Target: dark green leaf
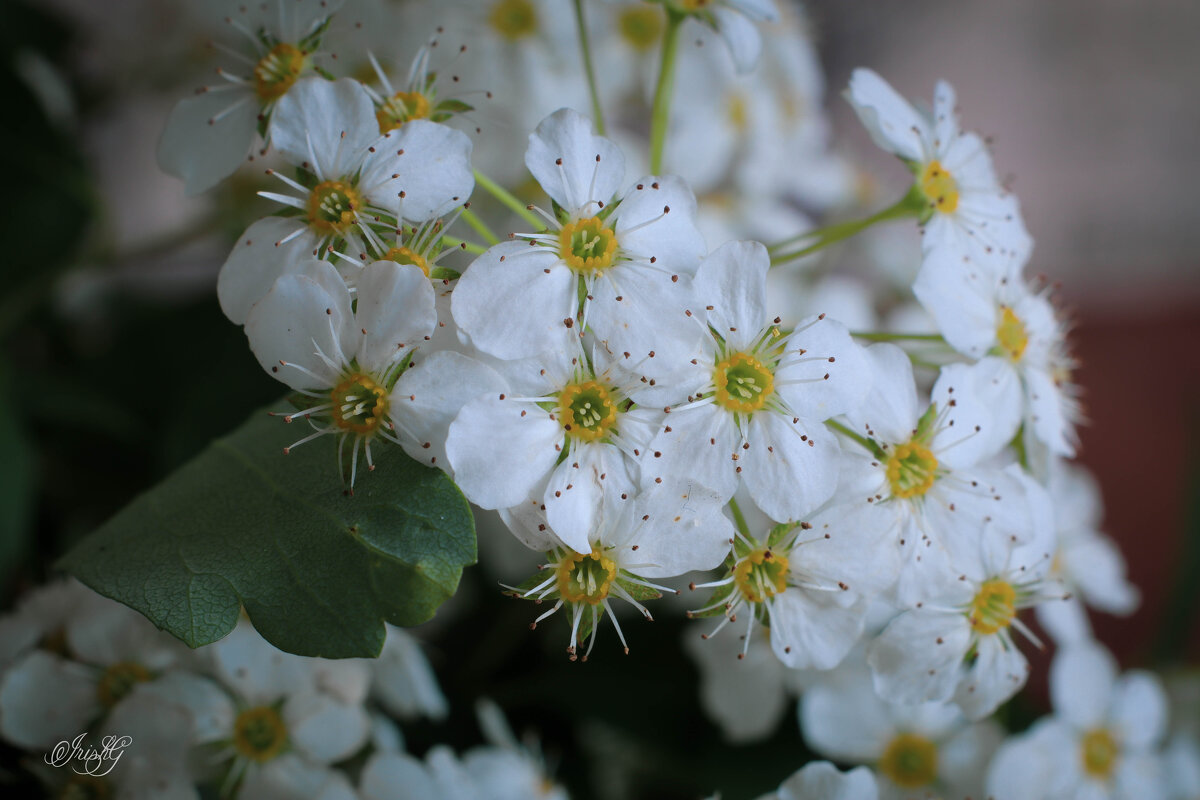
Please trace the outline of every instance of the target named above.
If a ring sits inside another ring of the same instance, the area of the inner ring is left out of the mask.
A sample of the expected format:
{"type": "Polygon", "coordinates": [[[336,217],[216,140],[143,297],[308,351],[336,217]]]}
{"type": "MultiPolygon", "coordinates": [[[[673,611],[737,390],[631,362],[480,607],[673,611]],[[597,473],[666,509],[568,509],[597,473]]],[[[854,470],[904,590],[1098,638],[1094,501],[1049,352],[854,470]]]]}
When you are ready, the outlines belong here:
{"type": "Polygon", "coordinates": [[[284,456],[281,449],[305,435],[307,426],[286,424],[261,412],[140,497],[66,555],[59,564],[92,588],[137,610],[193,647],[216,641],[232,629],[243,606],[262,636],[281,649],[303,655],[331,657],[377,656],[385,637],[384,621],[411,626],[430,619],[438,607],[455,592],[463,566],[474,563],[476,555],[473,521],[464,497],[443,473],[417,464],[396,447],[375,445],[375,472],[360,472],[353,496],[347,492],[338,476],[334,437],[323,437],[284,456]]]}

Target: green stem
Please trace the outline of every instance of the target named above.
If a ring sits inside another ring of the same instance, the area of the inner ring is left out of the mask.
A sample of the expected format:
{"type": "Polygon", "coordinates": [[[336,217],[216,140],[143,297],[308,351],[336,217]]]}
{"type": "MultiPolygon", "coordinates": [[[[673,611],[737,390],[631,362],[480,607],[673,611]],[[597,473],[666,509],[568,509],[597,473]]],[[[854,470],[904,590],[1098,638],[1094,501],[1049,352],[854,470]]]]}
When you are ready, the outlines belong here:
{"type": "Polygon", "coordinates": [[[944,343],[946,339],[940,334],[923,334],[901,333],[871,332],[851,332],[851,336],[862,339],[879,342],[904,341],[923,341],[944,343]]]}
{"type": "Polygon", "coordinates": [[[831,419],[825,422],[826,426],[850,438],[858,443],[870,452],[877,458],[882,460],[886,457],[879,445],[873,440],[866,437],[852,430],[841,423],[831,419]]]}
{"type": "Polygon", "coordinates": [[[545,222],[531,212],[527,206],[500,185],[476,169],[474,175],[477,185],[481,187],[504,205],[530,224],[537,230],[545,229],[545,222]]]}
{"type": "Polygon", "coordinates": [[[657,174],[661,171],[666,132],[669,121],[669,113],[674,80],[674,70],[678,48],[679,34],[683,21],[687,16],[667,7],[668,17],[663,40],[660,69],[652,110],[650,136],[650,170],[652,174],[657,174]]]}
{"type": "Polygon", "coordinates": [[[594,71],[583,6],[583,0],[574,0],[574,7],[583,63],[590,93],[596,130],[599,135],[604,136],[606,132],[603,115],[594,71]]]}
{"type": "Polygon", "coordinates": [[[488,245],[492,245],[497,244],[500,240],[491,230],[489,226],[473,212],[469,208],[464,208],[461,213],[462,219],[485,240],[488,245]]]}
{"type": "Polygon", "coordinates": [[[441,237],[444,244],[450,247],[458,247],[470,253],[478,255],[486,252],[487,248],[481,245],[446,235],[441,237]]]}
{"type": "Polygon", "coordinates": [[[730,497],[728,505],[733,515],[735,524],[738,530],[746,539],[753,540],[748,524],[735,499],[730,497]]]}
{"type": "Polygon", "coordinates": [[[911,216],[918,216],[927,207],[927,202],[916,185],[896,203],[864,219],[840,222],[775,243],[768,248],[768,252],[772,254],[772,266],[798,259],[837,242],[844,240],[882,221],[911,216]],[[817,240],[812,244],[790,253],[779,254],[780,250],[810,239],[817,240]]]}

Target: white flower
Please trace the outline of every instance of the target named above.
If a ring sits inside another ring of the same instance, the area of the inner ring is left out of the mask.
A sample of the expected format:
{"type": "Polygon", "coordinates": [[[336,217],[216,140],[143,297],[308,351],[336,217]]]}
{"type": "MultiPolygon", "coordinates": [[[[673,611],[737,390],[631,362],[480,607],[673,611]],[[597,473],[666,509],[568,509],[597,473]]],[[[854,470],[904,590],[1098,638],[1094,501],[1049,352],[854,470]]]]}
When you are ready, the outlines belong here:
{"type": "Polygon", "coordinates": [[[523,358],[566,347],[566,341],[589,330],[614,354],[629,353],[639,361],[663,342],[690,343],[699,334],[693,318],[691,280],[706,246],[695,225],[696,200],[680,178],[644,176],[618,200],[616,195],[624,180],[624,159],[614,142],[594,134],[591,120],[569,109],[561,109],[543,121],[530,137],[525,161],[532,175],[563,212],[561,219],[546,215],[554,230],[543,234],[519,234],[523,241],[502,243],[489,249],[469,266],[452,295],[452,312],[461,330],[479,350],[503,359],[523,358]]]}
{"type": "MultiPolygon", "coordinates": [[[[877,693],[895,702],[910,704],[955,700],[969,720],[985,718],[1023,686],[1030,667],[1016,646],[1010,629],[1014,628],[1035,642],[1039,641],[1017,617],[1019,610],[1047,601],[1060,601],[1064,593],[1060,585],[1047,579],[1054,550],[1053,525],[1048,499],[1030,479],[1025,479],[1030,513],[1030,538],[1022,544],[988,525],[980,537],[949,537],[950,566],[961,577],[944,585],[939,593],[893,619],[867,651],[877,693]]],[[[1014,495],[1005,504],[1017,504],[1020,500],[1014,495]]]]}
{"type": "Polygon", "coordinates": [[[481,725],[491,744],[469,750],[460,761],[448,747],[436,746],[427,753],[424,763],[409,755],[396,752],[377,752],[367,763],[360,777],[360,796],[366,800],[567,800],[566,791],[549,780],[540,757],[517,743],[499,709],[491,701],[481,700],[477,709],[481,725]]]}
{"type": "Polygon", "coordinates": [[[1053,565],[1053,573],[1073,595],[1067,602],[1041,605],[1037,611],[1039,623],[1060,643],[1091,638],[1091,629],[1083,604],[1110,613],[1123,615],[1131,613],[1139,604],[1139,590],[1127,580],[1124,558],[1113,541],[1100,532],[1102,505],[1099,489],[1091,475],[1083,467],[1056,459],[1050,462],[1049,488],[1054,504],[1058,546],[1053,565]]]}
{"type": "Polygon", "coordinates": [[[303,258],[322,257],[334,247],[350,257],[349,261],[389,258],[422,266],[419,262],[388,246],[384,237],[407,222],[423,222],[441,216],[468,199],[475,183],[470,166],[471,141],[463,133],[426,120],[416,120],[380,135],[372,101],[362,85],[348,78],[336,81],[311,78],[300,81],[277,105],[270,127],[273,144],[284,159],[312,174],[315,184],[308,186],[272,170],[292,193],[260,192],[263,196],[302,212],[296,217],[268,217],[250,226],[234,247],[218,278],[218,295],[224,312],[234,322],[241,325],[253,304],[266,294],[276,279],[303,258]]]}
{"type": "Polygon", "coordinates": [[[71,578],[57,581],[38,588],[21,599],[15,611],[0,618],[0,670],[5,669],[21,655],[34,648],[64,652],[66,648],[66,628],[71,619],[85,607],[96,601],[96,594],[76,580],[71,578]]]}
{"type": "Polygon", "coordinates": [[[981,271],[962,269],[956,258],[943,250],[928,254],[912,290],[936,321],[949,345],[975,361],[976,385],[991,396],[990,406],[1010,410],[1007,426],[1013,434],[1023,419],[1031,436],[1057,455],[1073,457],[1077,440],[1074,427],[1081,415],[1071,374],[1075,364],[1067,349],[1065,324],[1059,317],[1044,291],[1035,293],[1021,280],[993,276],[981,271]]]}
{"type": "Polygon", "coordinates": [[[564,349],[520,362],[501,362],[494,365],[509,378],[514,388],[478,397],[465,405],[450,427],[445,446],[457,483],[471,501],[486,509],[505,509],[535,497],[563,543],[581,553],[591,552],[590,537],[602,512],[632,497],[637,486],[636,457],[643,451],[661,411],[630,407],[642,389],[641,381],[616,370],[600,347],[587,360],[576,342],[568,341],[564,349]]]}
{"type": "Polygon", "coordinates": [[[977,134],[961,132],[954,91],[946,82],[937,83],[932,117],[918,111],[872,70],[859,68],[853,72],[846,96],[878,146],[904,160],[915,174],[914,190],[927,206],[923,244],[924,252],[939,251],[960,269],[978,269],[996,277],[1016,275],[1033,245],[1021,218],[1016,198],[1006,192],[997,181],[987,146],[977,134]]]}
{"type": "Polygon", "coordinates": [[[411,354],[430,339],[436,324],[433,289],[419,268],[386,261],[374,262],[361,272],[355,309],[351,310],[351,294],[331,264],[310,259],[300,273],[281,276],[267,295],[251,309],[245,328],[253,353],[267,372],[315,403],[310,407],[284,416],[285,420],[307,419],[315,430],[291,447],[325,434],[337,434],[340,455],[347,439],[352,439],[350,483],[355,481],[360,450],[364,451],[369,469],[373,469],[371,445],[377,435],[401,444],[411,457],[434,463],[451,420],[474,388],[481,392],[491,388],[494,376],[485,368],[456,353],[435,353],[414,366],[411,354]],[[445,372],[456,367],[457,385],[446,386],[445,372]]]}
{"type": "Polygon", "coordinates": [[[838,441],[822,422],[855,407],[869,390],[870,376],[861,348],[851,340],[844,326],[822,315],[805,319],[788,334],[767,313],[764,283],[769,261],[765,248],[756,242],[730,242],[704,260],[696,279],[697,296],[707,305],[709,326],[699,348],[677,365],[685,371],[679,382],[689,394],[690,403],[670,406],[665,426],[651,443],[642,466],[643,486],[660,477],[687,474],[729,499],[742,481],[757,505],[774,520],[798,520],[832,496],[837,484],[838,441]]]}
{"type": "Polygon", "coordinates": [[[778,19],[778,13],[773,0],[663,0],[674,12],[689,14],[716,30],[724,39],[739,73],[751,72],[757,65],[762,51],[762,38],[756,23],[772,22],[778,19]]]}
{"type": "Polygon", "coordinates": [[[46,750],[58,742],[86,731],[88,723],[115,708],[138,684],[153,681],[190,655],[183,643],[155,628],[145,617],[123,605],[94,594],[80,605],[60,632],[42,641],[56,650],[30,649],[16,659],[0,677],[0,734],[8,741],[29,749],[46,750]]]}
{"type": "Polygon", "coordinates": [[[234,52],[238,59],[252,65],[249,74],[240,75],[221,69],[216,70],[225,83],[200,89],[196,96],[179,101],[169,117],[158,148],[158,161],[163,170],[184,179],[188,194],[197,194],[211,188],[236,170],[245,159],[257,132],[266,129],[278,101],[290,92],[300,77],[314,72],[315,49],[330,15],[342,5],[342,0],[273,0],[240,7],[225,19],[232,28],[247,38],[252,48],[250,57],[234,52]]]}
{"type": "Polygon", "coordinates": [[[876,800],[879,796],[875,777],[867,767],[858,767],[842,774],[831,763],[824,761],[814,761],[797,771],[781,784],[778,791],[761,796],[758,800],[876,800]]]}
{"type": "Polygon", "coordinates": [[[683,638],[686,651],[693,658],[700,674],[700,702],[708,717],[719,726],[727,742],[738,744],[765,740],[774,733],[788,709],[802,672],[786,668],[773,653],[766,632],[755,632],[748,647],[736,637],[727,636],[706,640],[689,629],[683,638]]]}
{"type": "Polygon", "coordinates": [[[244,618],[228,636],[204,649],[219,682],[233,694],[207,692],[203,702],[192,703],[193,713],[215,720],[206,739],[219,746],[218,754],[232,759],[229,781],[241,780],[238,796],[241,800],[305,796],[335,800],[354,797],[345,777],[328,766],[349,757],[367,743],[371,733],[370,719],[363,705],[369,682],[369,666],[362,660],[329,661],[297,657],[278,650],[265,641],[244,618]]]}
{"type": "Polygon", "coordinates": [[[993,721],[969,725],[954,705],[935,703],[903,705],[886,702],[876,694],[865,666],[848,663],[804,691],[800,703],[801,728],[808,746],[818,753],[843,763],[864,763],[872,766],[877,776],[882,799],[895,800],[912,797],[981,797],[985,771],[993,752],[1003,738],[1003,730],[993,721]]]}
{"type": "Polygon", "coordinates": [[[1063,649],[1051,664],[1050,689],[1055,714],[1038,722],[1029,732],[1006,743],[996,755],[988,776],[987,792],[998,800],[1054,800],[1083,797],[1122,800],[1167,797],[1163,762],[1157,750],[1166,731],[1167,701],[1157,677],[1135,670],[1118,677],[1116,665],[1109,653],[1095,643],[1083,643],[1063,649]]]}
{"type": "Polygon", "coordinates": [[[550,559],[538,574],[518,587],[509,587],[513,595],[540,603],[554,599],[554,607],[538,616],[531,628],[566,605],[572,628],[567,651],[574,661],[578,645],[588,639],[587,657],[595,643],[598,624],[605,613],[611,619],[626,653],[629,648],[609,601],[617,597],[633,605],[646,619],[653,619],[642,601],[661,597],[661,591],[675,591],[647,580],[677,576],[689,571],[712,569],[726,557],[734,527],[722,513],[723,501],[704,487],[680,478],[643,492],[633,501],[600,515],[588,535],[589,550],[573,551],[559,545],[561,538],[547,523],[546,515],[535,500],[510,510],[504,517],[511,530],[529,547],[549,552],[550,559]]]}
{"type": "Polygon", "coordinates": [[[368,663],[372,664],[372,693],[390,713],[405,719],[421,715],[436,720],[444,719],[449,711],[447,702],[439,687],[435,676],[421,649],[419,640],[398,627],[387,625],[387,636],[383,649],[378,658],[368,663]]]}
{"type": "Polygon", "coordinates": [[[868,601],[895,581],[895,550],[879,540],[877,531],[861,526],[818,523],[785,523],[776,526],[758,540],[737,534],[725,577],[703,584],[692,584],[691,588],[716,588],[707,606],[688,615],[723,614],[724,618],[706,638],[713,636],[727,624],[738,622],[738,613],[744,609],[746,625],[739,659],[746,655],[757,621],[769,628],[770,644],[777,658],[789,668],[831,669],[839,664],[863,633],[868,601]]]}
{"type": "Polygon", "coordinates": [[[938,592],[941,585],[959,577],[949,561],[949,546],[956,541],[976,541],[988,520],[1006,534],[1026,539],[1029,528],[1022,486],[1009,474],[979,466],[1001,449],[1011,435],[992,422],[997,412],[974,392],[965,365],[943,368],[934,387],[930,405],[921,411],[909,356],[892,344],[876,344],[865,349],[875,383],[862,405],[847,417],[855,443],[844,445],[839,492],[822,517],[837,524],[874,530],[898,547],[902,561],[895,590],[896,602],[907,607],[938,592]]]}

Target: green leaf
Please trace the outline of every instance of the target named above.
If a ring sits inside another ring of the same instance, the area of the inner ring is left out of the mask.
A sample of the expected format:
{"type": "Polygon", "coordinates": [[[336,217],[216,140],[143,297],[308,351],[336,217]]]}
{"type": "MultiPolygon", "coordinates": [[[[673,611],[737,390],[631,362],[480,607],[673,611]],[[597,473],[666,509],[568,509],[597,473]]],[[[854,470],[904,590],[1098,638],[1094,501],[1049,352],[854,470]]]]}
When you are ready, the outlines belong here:
{"type": "Polygon", "coordinates": [[[284,455],[282,449],[305,435],[307,425],[288,425],[259,411],[238,430],[218,441],[131,504],[69,552],[58,564],[94,589],[145,614],[153,622],[195,648],[218,640],[233,628],[243,607],[260,633],[279,649],[306,656],[357,657],[378,655],[385,638],[384,620],[405,627],[427,621],[455,591],[463,568],[477,559],[473,521],[466,500],[446,475],[412,461],[399,447],[375,445],[375,471],[360,471],[353,495],[339,480],[334,436],[324,437],[284,455]]]}

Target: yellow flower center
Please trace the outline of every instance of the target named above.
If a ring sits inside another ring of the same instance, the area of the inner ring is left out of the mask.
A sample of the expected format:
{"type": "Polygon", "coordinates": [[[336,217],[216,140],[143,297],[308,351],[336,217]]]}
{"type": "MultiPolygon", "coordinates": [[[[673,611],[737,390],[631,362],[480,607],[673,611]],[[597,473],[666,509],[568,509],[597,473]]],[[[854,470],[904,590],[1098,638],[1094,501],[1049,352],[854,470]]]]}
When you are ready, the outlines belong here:
{"type": "Polygon", "coordinates": [[[982,634],[994,634],[1003,629],[1009,627],[1016,615],[1016,592],[1013,586],[1004,580],[995,579],[984,582],[970,605],[969,621],[972,628],[982,634]]]}
{"type": "Polygon", "coordinates": [[[409,248],[405,246],[393,246],[388,251],[380,260],[390,261],[402,265],[411,265],[416,266],[422,270],[427,278],[430,274],[430,267],[427,259],[423,256],[413,251],[409,248]]]}
{"type": "Polygon", "coordinates": [[[355,210],[361,207],[360,195],[350,183],[342,181],[324,181],[313,188],[310,193],[307,205],[308,218],[310,226],[324,234],[342,233],[355,221],[355,210]]]}
{"type": "Polygon", "coordinates": [[[768,548],[761,548],[752,552],[736,565],[733,572],[735,584],[748,602],[759,603],[786,590],[788,575],[788,560],[785,556],[773,552],[768,548]]]}
{"type": "Polygon", "coordinates": [[[661,13],[658,8],[644,4],[623,8],[618,17],[618,29],[622,37],[633,47],[637,50],[645,51],[656,45],[661,35],[663,24],[661,13]]]}
{"type": "Polygon", "coordinates": [[[617,242],[614,232],[596,216],[567,223],[559,233],[560,255],[564,262],[574,271],[581,274],[598,274],[612,266],[617,246],[617,242]]]}
{"type": "Polygon", "coordinates": [[[950,214],[956,210],[959,200],[958,185],[950,173],[943,168],[939,161],[934,160],[927,164],[919,180],[920,189],[932,206],[942,213],[950,214]]]}
{"type": "Polygon", "coordinates": [[[307,63],[308,55],[291,44],[281,43],[274,46],[258,63],[254,68],[255,90],[259,98],[264,102],[276,100],[284,95],[297,80],[307,63]]]}
{"type": "Polygon", "coordinates": [[[360,373],[354,373],[331,390],[332,416],[334,424],[341,429],[358,434],[372,434],[379,428],[388,411],[388,394],[385,388],[370,377],[360,373]]]}
{"type": "Polygon", "coordinates": [[[714,369],[713,380],[716,388],[715,401],[724,408],[736,412],[749,413],[762,409],[774,393],[773,374],[759,359],[748,353],[738,352],[717,363],[714,369]]]}
{"type": "Polygon", "coordinates": [[[583,383],[568,385],[560,394],[558,408],[558,417],[566,433],[575,439],[587,442],[597,441],[607,436],[614,426],[617,418],[617,404],[608,388],[596,381],[587,381],[583,383]]]}
{"type": "Polygon", "coordinates": [[[488,18],[491,26],[504,37],[510,40],[515,41],[533,34],[537,31],[538,23],[536,11],[530,0],[500,0],[493,4],[488,18]]]}
{"type": "Polygon", "coordinates": [[[135,662],[119,662],[108,667],[101,676],[97,684],[96,690],[99,701],[104,708],[109,709],[131,692],[138,683],[150,681],[152,676],[148,670],[140,664],[135,662]]]}
{"type": "Polygon", "coordinates": [[[997,326],[996,335],[1002,353],[1014,362],[1019,361],[1025,351],[1028,344],[1028,335],[1024,324],[1011,308],[1005,306],[1001,313],[1001,319],[997,326]]]}
{"type": "Polygon", "coordinates": [[[559,594],[564,601],[575,603],[583,602],[593,606],[601,603],[608,595],[617,574],[617,568],[614,561],[604,556],[597,547],[589,554],[570,553],[561,559],[556,570],[556,581],[559,594]]]}
{"type": "Polygon", "coordinates": [[[925,495],[935,482],[938,460],[925,445],[914,440],[907,443],[895,446],[886,466],[886,474],[891,490],[892,497],[902,499],[925,495]]]}
{"type": "Polygon", "coordinates": [[[261,706],[242,711],[234,721],[233,744],[238,754],[252,761],[263,763],[271,760],[281,753],[287,742],[287,729],[278,712],[271,707],[261,706]]]}
{"type": "Polygon", "coordinates": [[[889,742],[878,764],[878,770],[899,787],[906,789],[913,789],[931,784],[937,778],[938,758],[938,751],[935,743],[921,736],[910,733],[900,733],[889,742]]]}
{"type": "Polygon", "coordinates": [[[428,99],[421,92],[397,92],[391,97],[386,99],[376,111],[376,117],[381,135],[399,127],[412,119],[424,119],[429,118],[431,111],[431,105],[428,99]]]}
{"type": "Polygon", "coordinates": [[[1101,779],[1106,779],[1111,775],[1120,754],[1120,749],[1114,738],[1109,731],[1103,728],[1099,728],[1088,731],[1081,740],[1081,755],[1085,770],[1089,776],[1101,779]]]}
{"type": "Polygon", "coordinates": [[[747,104],[745,99],[741,94],[735,93],[729,96],[727,103],[727,112],[728,118],[734,129],[740,133],[745,133],[748,127],[749,115],[747,104]]]}

